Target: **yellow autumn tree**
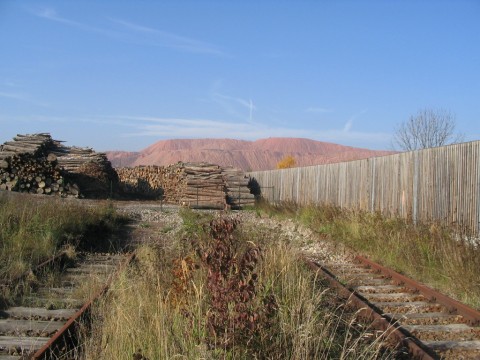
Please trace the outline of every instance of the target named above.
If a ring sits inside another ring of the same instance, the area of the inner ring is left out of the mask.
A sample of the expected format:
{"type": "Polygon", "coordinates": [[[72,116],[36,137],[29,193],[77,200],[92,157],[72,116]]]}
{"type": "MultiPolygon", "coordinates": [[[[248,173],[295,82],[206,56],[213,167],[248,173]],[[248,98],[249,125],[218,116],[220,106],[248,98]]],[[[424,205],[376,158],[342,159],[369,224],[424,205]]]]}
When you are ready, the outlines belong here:
{"type": "Polygon", "coordinates": [[[286,156],[276,164],[277,169],[283,169],[295,167],[296,163],[296,161],[294,157],[290,155],[286,156]]]}

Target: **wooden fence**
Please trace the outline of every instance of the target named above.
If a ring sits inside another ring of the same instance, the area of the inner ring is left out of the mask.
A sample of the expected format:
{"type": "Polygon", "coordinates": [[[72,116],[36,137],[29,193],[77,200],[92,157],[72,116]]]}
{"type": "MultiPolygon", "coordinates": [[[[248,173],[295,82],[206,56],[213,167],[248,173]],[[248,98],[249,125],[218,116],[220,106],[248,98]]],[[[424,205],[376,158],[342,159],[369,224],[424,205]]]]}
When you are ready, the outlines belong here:
{"type": "Polygon", "coordinates": [[[319,203],[372,211],[379,211],[387,215],[395,215],[410,218],[414,221],[426,222],[434,220],[465,227],[478,235],[480,227],[480,141],[470,142],[367,159],[341,163],[277,170],[251,172],[247,174],[256,180],[261,187],[262,195],[271,202],[284,201],[293,201],[299,204],[319,203]]]}

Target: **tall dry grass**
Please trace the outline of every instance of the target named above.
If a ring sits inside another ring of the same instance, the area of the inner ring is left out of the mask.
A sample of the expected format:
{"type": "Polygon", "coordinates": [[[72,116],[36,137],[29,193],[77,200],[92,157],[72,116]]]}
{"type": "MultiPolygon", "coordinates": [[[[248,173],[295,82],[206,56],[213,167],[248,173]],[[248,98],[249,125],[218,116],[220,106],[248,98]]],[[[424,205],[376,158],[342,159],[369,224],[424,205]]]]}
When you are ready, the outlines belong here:
{"type": "MultiPolygon", "coordinates": [[[[263,259],[256,270],[259,277],[256,298],[261,299],[267,294],[274,294],[278,309],[272,323],[262,329],[249,341],[223,347],[218,344],[212,347],[208,325],[210,293],[206,283],[207,275],[203,266],[191,266],[191,259],[195,256],[186,245],[183,236],[178,236],[162,246],[145,245],[139,248],[136,263],[115,284],[108,297],[95,310],[93,331],[85,340],[84,359],[131,359],[134,353],[151,360],[155,359],[366,359],[389,358],[389,354],[384,352],[380,338],[375,338],[355,321],[355,314],[347,313],[343,307],[300,261],[293,246],[278,241],[273,234],[268,238],[268,232],[261,232],[261,238],[252,238],[252,232],[243,233],[241,227],[235,235],[243,241],[252,241],[263,248],[263,259]]],[[[195,225],[190,221],[197,216],[187,215],[188,236],[195,236],[195,225]]],[[[239,331],[230,327],[227,331],[239,331]]]]}
{"type": "Polygon", "coordinates": [[[0,193],[0,281],[6,281],[20,275],[32,267],[54,255],[67,244],[74,246],[84,245],[96,238],[104,236],[103,242],[108,234],[112,233],[121,220],[115,213],[113,207],[108,205],[97,207],[87,207],[62,199],[20,195],[16,196],[0,193]]]}
{"type": "Polygon", "coordinates": [[[454,228],[433,223],[429,224],[414,224],[410,221],[399,218],[388,218],[378,213],[373,213],[343,209],[331,206],[314,206],[298,207],[290,203],[286,203],[278,206],[264,206],[263,209],[272,215],[284,216],[296,219],[318,233],[320,237],[343,243],[358,252],[366,255],[374,260],[425,283],[477,308],[480,308],[480,247],[467,236],[461,233],[454,228]]]}

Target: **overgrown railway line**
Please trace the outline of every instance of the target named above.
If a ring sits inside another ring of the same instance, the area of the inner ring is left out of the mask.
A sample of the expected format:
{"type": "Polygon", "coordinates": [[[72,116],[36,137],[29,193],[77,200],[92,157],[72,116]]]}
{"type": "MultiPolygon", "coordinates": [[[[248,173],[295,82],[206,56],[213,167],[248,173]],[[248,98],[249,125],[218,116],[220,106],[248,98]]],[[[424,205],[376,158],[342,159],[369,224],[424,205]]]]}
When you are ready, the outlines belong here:
{"type": "Polygon", "coordinates": [[[357,308],[361,317],[372,322],[372,327],[386,332],[388,339],[406,349],[413,359],[480,359],[480,312],[454,300],[424,285],[358,255],[353,263],[337,262],[329,262],[321,263],[306,259],[310,267],[324,277],[349,304],[357,308]]]}
{"type": "MultiPolygon", "coordinates": [[[[0,310],[0,360],[27,359],[46,359],[55,358],[61,354],[64,359],[76,359],[76,350],[77,332],[81,321],[88,315],[92,303],[101,296],[108,288],[116,273],[133,258],[133,254],[117,253],[90,253],[78,253],[76,261],[64,267],[62,272],[46,283],[44,278],[42,284],[34,287],[16,300],[16,305],[0,310]]],[[[44,274],[43,278],[49,277],[44,274]]]]}
{"type": "MultiPolygon", "coordinates": [[[[326,257],[320,262],[307,260],[312,269],[322,274],[346,301],[357,307],[361,316],[369,320],[380,330],[385,332],[392,343],[400,344],[415,359],[480,359],[480,316],[479,312],[404,276],[361,257],[356,257],[354,262],[346,261],[335,261],[336,257],[326,257]]],[[[62,359],[74,359],[79,357],[75,350],[75,331],[81,319],[89,310],[93,298],[98,298],[108,287],[115,273],[131,260],[133,255],[121,253],[82,253],[74,265],[66,267],[60,276],[46,285],[38,286],[33,292],[25,294],[18,306],[0,310],[0,360],[21,359],[50,359],[52,353],[62,354],[62,359]]],[[[157,215],[157,210],[152,211],[152,216],[157,215]]]]}

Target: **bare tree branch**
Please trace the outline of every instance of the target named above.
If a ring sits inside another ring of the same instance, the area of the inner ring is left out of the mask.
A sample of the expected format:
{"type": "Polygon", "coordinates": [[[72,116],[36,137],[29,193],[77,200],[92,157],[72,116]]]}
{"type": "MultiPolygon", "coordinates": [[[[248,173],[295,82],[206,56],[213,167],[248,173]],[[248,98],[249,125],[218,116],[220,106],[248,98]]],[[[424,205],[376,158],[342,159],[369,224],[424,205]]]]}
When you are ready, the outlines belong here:
{"type": "Polygon", "coordinates": [[[394,145],[398,146],[401,150],[410,151],[456,143],[463,141],[463,135],[459,134],[455,134],[455,125],[456,127],[455,117],[451,112],[442,109],[438,110],[426,109],[421,109],[415,116],[411,116],[409,120],[399,125],[395,131],[393,139],[394,145]]]}

